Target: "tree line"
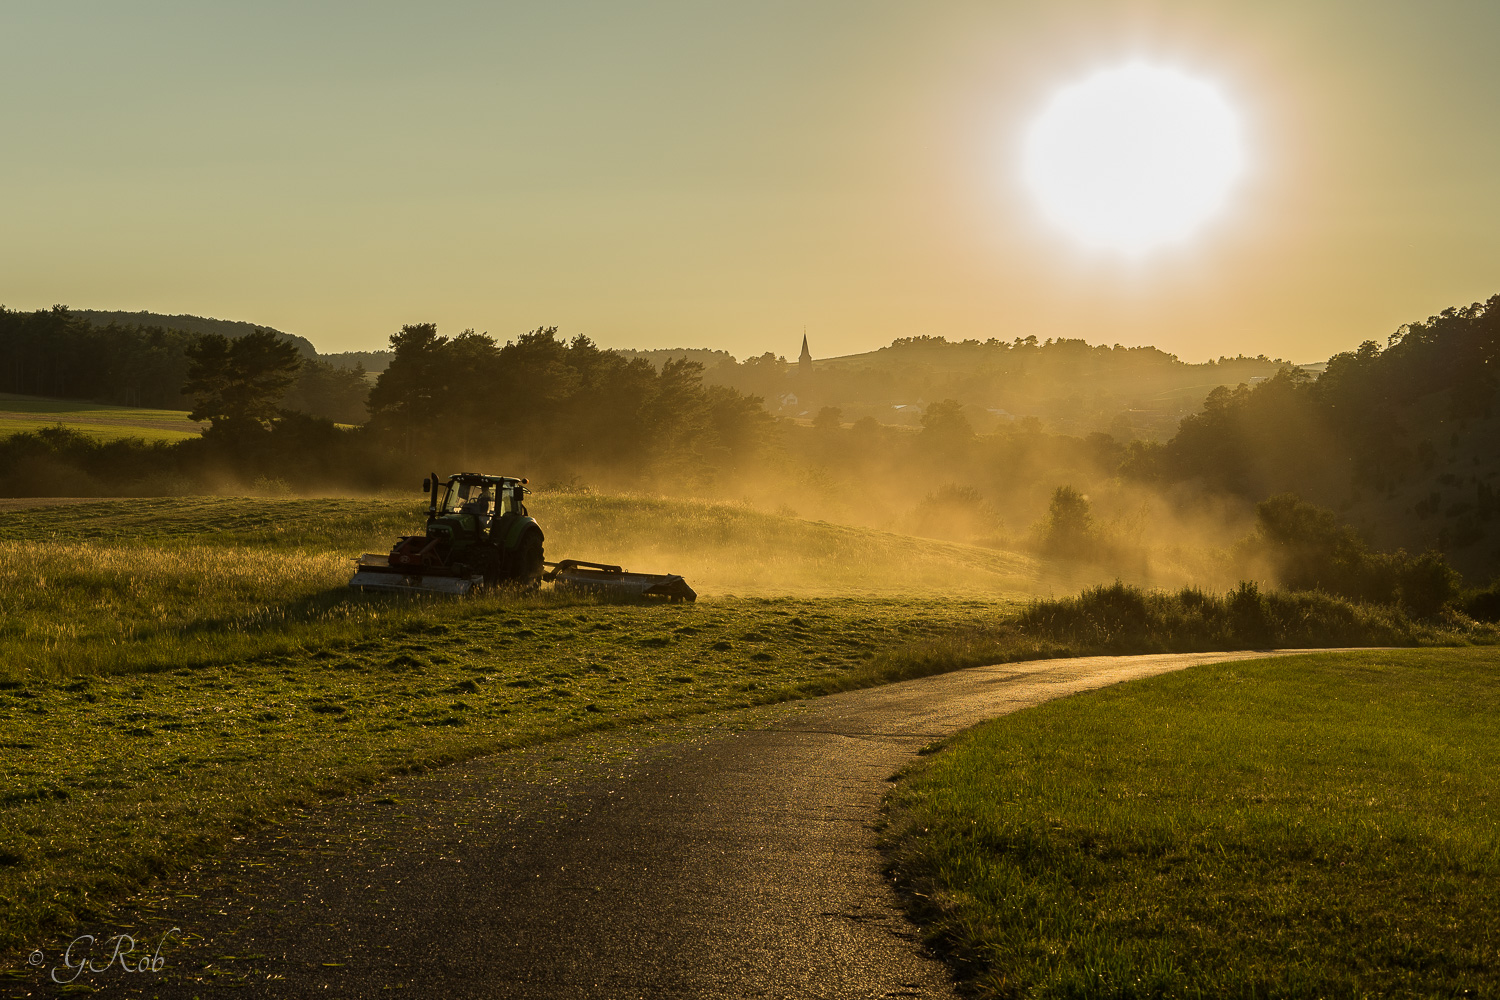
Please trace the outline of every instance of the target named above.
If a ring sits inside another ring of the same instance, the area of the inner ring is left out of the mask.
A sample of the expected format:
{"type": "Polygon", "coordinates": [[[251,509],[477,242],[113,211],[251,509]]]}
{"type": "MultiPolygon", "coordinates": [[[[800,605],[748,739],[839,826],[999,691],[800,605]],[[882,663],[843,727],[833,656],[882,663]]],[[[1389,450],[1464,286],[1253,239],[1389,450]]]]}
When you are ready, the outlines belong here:
{"type": "Polygon", "coordinates": [[[684,358],[668,359],[658,369],[648,361],[600,349],[585,335],[563,340],[555,327],[538,328],[502,345],[489,335],[467,330],[453,338],[441,336],[433,323],[405,326],[391,338],[392,358],[370,392],[368,433],[404,453],[454,457],[504,455],[525,466],[545,463],[557,476],[574,470],[634,482],[644,478],[698,487],[747,470],[769,443],[773,422],[759,398],[722,386],[704,385],[702,364],[684,358]]]}
{"type": "Polygon", "coordinates": [[[1372,341],[1332,357],[1320,377],[1292,367],[1259,384],[1214,389],[1199,412],[1183,420],[1177,433],[1165,446],[1142,453],[1138,473],[1177,479],[1196,478],[1231,492],[1265,496],[1285,489],[1336,491],[1352,484],[1385,492],[1407,479],[1432,471],[1441,440],[1495,416],[1500,377],[1500,294],[1465,308],[1451,308],[1424,322],[1408,324],[1392,335],[1384,349],[1372,341]]]}
{"type": "Polygon", "coordinates": [[[371,385],[359,368],[344,370],[304,355],[290,338],[263,330],[232,338],[213,333],[194,336],[156,328],[94,327],[61,308],[29,314],[0,311],[0,352],[10,347],[14,363],[1,387],[17,392],[191,409],[190,418],[210,423],[202,437],[175,445],[103,444],[60,429],[0,441],[0,491],[23,495],[70,481],[78,494],[130,492],[126,479],[156,490],[166,479],[188,483],[274,480],[305,487],[366,489],[393,485],[432,468],[520,469],[562,483],[586,479],[615,485],[707,489],[752,468],[772,439],[774,423],[758,398],[702,382],[702,364],[679,357],[660,366],[601,350],[583,335],[564,342],[554,328],[539,328],[504,344],[470,329],[454,337],[441,336],[433,324],[407,325],[392,337],[390,363],[371,385]],[[138,350],[142,342],[161,343],[155,355],[138,350]]]}
{"type": "MultiPolygon", "coordinates": [[[[1336,521],[1400,528],[1361,537],[1381,549],[1438,547],[1459,556],[1464,572],[1486,578],[1500,565],[1495,457],[1497,376],[1500,371],[1500,296],[1403,327],[1382,347],[1370,342],[1330,360],[1321,378],[1289,365],[1262,382],[1215,389],[1163,444],[1110,433],[1056,434],[1032,416],[980,430],[970,419],[972,408],[950,396],[926,405],[917,428],[891,426],[866,414],[850,422],[837,406],[817,407],[809,420],[774,418],[757,395],[712,381],[688,355],[651,359],[602,350],[585,336],[562,339],[555,327],[538,328],[505,343],[471,330],[445,337],[431,324],[407,325],[391,337],[389,364],[372,385],[361,376],[357,404],[369,419],[359,428],[341,429],[292,402],[308,376],[308,360],[270,334],[184,340],[167,330],[115,330],[116,342],[157,338],[163,347],[137,361],[171,362],[159,379],[213,424],[203,438],[132,461],[123,446],[94,447],[64,435],[0,444],[0,465],[17,469],[0,490],[24,489],[61,465],[120,477],[159,467],[246,483],[263,476],[305,488],[374,488],[407,483],[427,470],[500,469],[552,485],[572,483],[750,497],[783,511],[997,545],[1029,545],[1045,558],[1076,562],[1106,550],[1126,577],[1146,561],[1154,527],[1140,511],[1148,495],[1190,509],[1237,497],[1244,509],[1286,493],[1337,512],[1336,521]],[[1131,544],[1103,544],[1104,525],[1131,544]],[[1099,530],[1081,533],[1091,508],[1099,530]]],[[[64,309],[29,314],[0,311],[0,346],[9,347],[0,386],[11,391],[108,396],[109,337],[72,323],[64,309]],[[73,371],[39,348],[53,334],[72,344],[73,371]]],[[[1343,569],[1317,584],[1359,595],[1414,591],[1423,573],[1442,574],[1418,555],[1385,562],[1357,554],[1344,536],[1331,545],[1343,569]]],[[[896,353],[920,350],[1101,354],[1072,345],[948,345],[919,341],[899,344],[896,353]]],[[[1272,515],[1325,532],[1323,518],[1284,504],[1265,508],[1272,515]]],[[[1281,576],[1313,579],[1283,559],[1281,576]]],[[[1162,359],[1142,353],[1141,364],[1159,368],[1162,359]]],[[[1262,549],[1281,537],[1268,528],[1262,549]]]]}
{"type": "Polygon", "coordinates": [[[286,345],[295,361],[294,374],[277,399],[279,408],[344,423],[359,423],[365,419],[364,401],[370,386],[361,368],[340,368],[308,354],[302,339],[260,330],[232,339],[216,333],[203,334],[157,325],[121,324],[113,320],[102,326],[63,306],[29,313],[0,308],[0,392],[87,400],[158,409],[182,409],[193,404],[184,393],[195,344],[210,342],[235,343],[252,336],[286,345]]]}

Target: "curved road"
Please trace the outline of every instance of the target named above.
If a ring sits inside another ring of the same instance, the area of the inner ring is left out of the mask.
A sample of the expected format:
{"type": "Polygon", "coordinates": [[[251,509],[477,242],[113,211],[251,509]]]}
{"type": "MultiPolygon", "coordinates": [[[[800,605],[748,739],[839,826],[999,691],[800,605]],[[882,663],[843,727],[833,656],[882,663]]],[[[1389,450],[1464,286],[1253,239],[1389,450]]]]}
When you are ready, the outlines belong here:
{"type": "Polygon", "coordinates": [[[698,735],[631,756],[594,758],[579,774],[517,780],[510,754],[385,784],[375,795],[334,806],[329,816],[242,851],[133,916],[138,935],[152,940],[174,923],[185,928],[185,940],[167,945],[168,968],[157,974],[104,973],[89,980],[112,995],[201,996],[221,982],[239,996],[390,996],[564,998],[954,997],[947,969],[924,953],[882,872],[872,827],[889,777],[927,744],[983,720],[1076,692],[1198,664],[1281,654],[1239,652],[1062,659],[983,667],[777,707],[749,729],[698,735]]]}

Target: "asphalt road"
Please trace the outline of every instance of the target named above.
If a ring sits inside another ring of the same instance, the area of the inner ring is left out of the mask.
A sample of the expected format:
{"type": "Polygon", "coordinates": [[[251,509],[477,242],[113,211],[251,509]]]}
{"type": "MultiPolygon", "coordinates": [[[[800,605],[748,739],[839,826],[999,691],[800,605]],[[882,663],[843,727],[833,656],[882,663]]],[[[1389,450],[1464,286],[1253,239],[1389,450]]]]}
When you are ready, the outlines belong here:
{"type": "Polygon", "coordinates": [[[336,805],[302,829],[247,842],[224,861],[174,885],[120,923],[151,947],[173,925],[160,972],[90,974],[79,979],[110,996],[194,997],[220,993],[276,997],[413,995],[452,998],[856,998],[956,996],[944,965],[925,954],[884,875],[873,828],[888,778],[923,746],[983,720],[1068,694],[1203,663],[1273,655],[1241,652],[1062,659],[978,668],[775,708],[741,729],[701,728],[642,751],[597,743],[562,749],[520,776],[511,754],[385,784],[374,795],[336,805]]]}

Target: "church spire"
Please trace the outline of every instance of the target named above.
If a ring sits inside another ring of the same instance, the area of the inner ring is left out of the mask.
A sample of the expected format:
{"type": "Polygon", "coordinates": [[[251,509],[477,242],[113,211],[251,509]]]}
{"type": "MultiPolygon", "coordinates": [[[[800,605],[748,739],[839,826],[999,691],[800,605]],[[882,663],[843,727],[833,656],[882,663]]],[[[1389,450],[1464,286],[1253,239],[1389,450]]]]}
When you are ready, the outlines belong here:
{"type": "Polygon", "coordinates": [[[804,371],[809,370],[812,363],[812,358],[809,348],[806,333],[804,328],[804,333],[801,352],[799,359],[799,368],[804,371]]]}

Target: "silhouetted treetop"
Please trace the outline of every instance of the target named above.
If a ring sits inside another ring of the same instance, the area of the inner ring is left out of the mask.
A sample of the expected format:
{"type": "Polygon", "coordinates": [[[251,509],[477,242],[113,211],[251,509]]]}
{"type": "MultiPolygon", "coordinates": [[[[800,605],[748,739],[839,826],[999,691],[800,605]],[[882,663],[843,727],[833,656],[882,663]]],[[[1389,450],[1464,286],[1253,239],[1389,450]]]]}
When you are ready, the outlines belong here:
{"type": "Polygon", "coordinates": [[[232,341],[218,334],[202,335],[185,349],[190,366],[181,393],[193,395],[195,403],[189,419],[233,423],[266,422],[278,416],[280,400],[294,381],[301,362],[296,346],[266,331],[258,331],[232,341]]]}

